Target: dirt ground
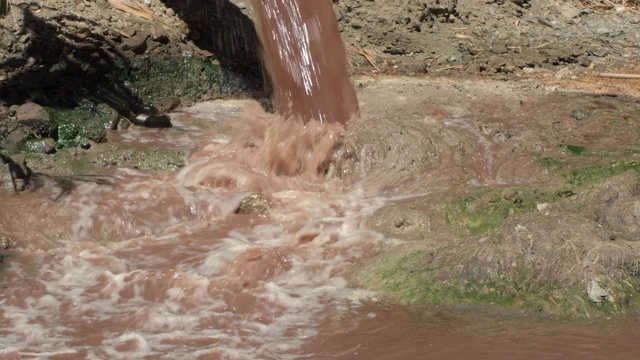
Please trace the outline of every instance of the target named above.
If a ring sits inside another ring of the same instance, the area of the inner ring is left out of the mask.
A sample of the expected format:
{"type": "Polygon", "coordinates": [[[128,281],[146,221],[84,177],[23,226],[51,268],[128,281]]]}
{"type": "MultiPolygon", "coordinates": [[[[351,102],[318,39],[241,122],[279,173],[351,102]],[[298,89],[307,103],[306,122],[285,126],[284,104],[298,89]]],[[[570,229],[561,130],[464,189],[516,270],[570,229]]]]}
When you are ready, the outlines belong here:
{"type": "MultiPolygon", "coordinates": [[[[633,308],[640,290],[639,206],[640,80],[620,78],[619,74],[640,75],[640,9],[631,1],[571,1],[333,0],[364,115],[350,127],[327,173],[353,183],[375,178],[364,185],[373,192],[405,196],[373,213],[368,225],[403,244],[387,256],[365,264],[352,280],[362,285],[392,293],[400,300],[413,303],[468,300],[518,306],[539,312],[585,316],[595,313],[624,313],[633,308]]],[[[184,165],[184,154],[117,149],[101,135],[65,146],[49,127],[52,111],[82,108],[88,100],[92,114],[100,104],[108,104],[100,114],[116,116],[112,128],[122,132],[142,114],[161,115],[177,106],[211,98],[250,97],[266,102],[249,1],[144,1],[144,8],[120,10],[107,1],[44,0],[28,2],[0,1],[0,138],[4,187],[12,191],[10,166],[25,160],[23,143],[53,139],[44,156],[28,155],[31,170],[70,175],[116,165],[133,166],[151,172],[172,171],[184,165]],[[172,71],[196,82],[163,77],[172,71]]]]}

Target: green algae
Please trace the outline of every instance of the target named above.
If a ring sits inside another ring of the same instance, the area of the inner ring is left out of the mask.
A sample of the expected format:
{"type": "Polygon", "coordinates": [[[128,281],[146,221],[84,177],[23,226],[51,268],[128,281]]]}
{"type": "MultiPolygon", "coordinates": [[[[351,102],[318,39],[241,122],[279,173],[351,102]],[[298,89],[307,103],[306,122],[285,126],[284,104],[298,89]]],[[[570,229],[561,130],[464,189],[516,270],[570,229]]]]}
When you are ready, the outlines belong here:
{"type": "MultiPolygon", "coordinates": [[[[477,239],[491,240],[494,233],[508,217],[538,211],[540,205],[557,202],[594,188],[610,178],[631,171],[640,172],[640,163],[636,161],[617,161],[604,165],[591,165],[562,172],[563,182],[556,187],[543,188],[531,186],[502,189],[482,188],[444,204],[443,211],[435,213],[445,217],[446,225],[464,241],[418,250],[406,250],[380,256],[366,263],[353,277],[354,282],[374,290],[385,292],[399,302],[411,304],[487,304],[520,309],[528,312],[563,317],[595,317],[625,314],[640,308],[640,277],[639,264],[609,264],[617,275],[606,278],[608,298],[597,304],[589,298],[584,281],[560,283],[552,276],[541,276],[537,265],[527,264],[523,254],[497,267],[469,263],[473,259],[464,251],[464,246],[472,246],[477,239]],[[479,273],[464,269],[469,266],[477,266],[479,273]]],[[[511,258],[502,254],[510,244],[496,244],[494,261],[504,261],[511,258]]],[[[554,167],[559,167],[561,162],[543,158],[542,163],[554,167]]]]}
{"type": "Polygon", "coordinates": [[[103,103],[96,105],[89,101],[82,101],[78,107],[66,109],[57,109],[49,107],[45,108],[49,116],[50,128],[50,132],[57,143],[57,147],[88,147],[91,142],[102,142],[106,141],[106,130],[116,128],[120,114],[108,105],[103,103]]]}
{"type": "Polygon", "coordinates": [[[488,305],[519,309],[531,313],[572,318],[585,318],[621,315],[636,309],[640,305],[639,282],[632,277],[615,282],[608,288],[609,299],[597,304],[588,298],[583,284],[566,285],[551,281],[541,281],[536,278],[535,270],[525,267],[523,261],[513,263],[517,268],[515,274],[506,272],[495,274],[489,279],[467,277],[450,272],[448,268],[430,264],[430,260],[439,252],[447,252],[456,251],[446,247],[442,248],[397,252],[380,256],[369,262],[355,273],[352,280],[357,283],[370,289],[383,292],[399,303],[413,305],[438,304],[461,305],[488,305]]]}
{"type": "Polygon", "coordinates": [[[222,65],[218,60],[186,53],[181,56],[148,55],[130,62],[121,61],[117,63],[112,72],[108,75],[115,82],[122,81],[132,94],[139,98],[145,106],[162,110],[169,104],[180,102],[191,102],[205,97],[210,98],[221,98],[240,97],[245,94],[260,90],[261,83],[254,77],[239,74],[222,65]]]}
{"type": "Polygon", "coordinates": [[[597,185],[612,177],[623,173],[630,170],[640,171],[640,162],[636,161],[618,161],[610,163],[609,165],[593,165],[569,171],[563,174],[563,176],[569,186],[580,187],[590,185],[597,185]]]}
{"type": "Polygon", "coordinates": [[[418,264],[431,254],[433,250],[420,250],[392,254],[379,257],[368,263],[366,267],[357,272],[355,281],[372,289],[389,293],[402,303],[413,304],[466,303],[470,304],[479,303],[507,306],[513,306],[516,297],[507,289],[494,283],[484,283],[462,280],[448,280],[444,281],[437,279],[438,269],[418,264]]]}
{"type": "Polygon", "coordinates": [[[582,146],[573,145],[567,144],[561,145],[572,154],[575,155],[585,155],[588,153],[588,149],[586,147],[582,146]]]}
{"type": "Polygon", "coordinates": [[[90,151],[74,148],[66,148],[60,149],[54,154],[48,155],[31,153],[27,155],[28,163],[35,168],[46,170],[46,172],[61,175],[84,174],[99,174],[110,168],[118,166],[134,168],[152,174],[175,172],[186,164],[186,153],[180,150],[170,149],[136,149],[107,143],[96,146],[90,151]]]}
{"type": "Polygon", "coordinates": [[[444,214],[446,222],[461,236],[482,234],[497,229],[505,218],[511,215],[535,211],[538,204],[556,201],[558,196],[555,192],[543,188],[529,187],[520,187],[501,190],[486,188],[480,189],[473,194],[456,199],[445,206],[444,214]]]}
{"type": "MultiPolygon", "coordinates": [[[[539,204],[553,203],[572,196],[588,187],[600,184],[607,179],[630,170],[640,171],[640,162],[634,161],[616,161],[606,165],[592,165],[564,172],[562,176],[565,181],[556,188],[546,188],[530,186],[503,189],[483,188],[477,190],[473,193],[456,199],[445,205],[443,213],[446,222],[460,236],[484,234],[497,229],[505,218],[512,215],[521,214],[536,211],[539,204]]],[[[560,167],[559,162],[552,158],[543,158],[542,163],[555,167],[560,167]]]]}

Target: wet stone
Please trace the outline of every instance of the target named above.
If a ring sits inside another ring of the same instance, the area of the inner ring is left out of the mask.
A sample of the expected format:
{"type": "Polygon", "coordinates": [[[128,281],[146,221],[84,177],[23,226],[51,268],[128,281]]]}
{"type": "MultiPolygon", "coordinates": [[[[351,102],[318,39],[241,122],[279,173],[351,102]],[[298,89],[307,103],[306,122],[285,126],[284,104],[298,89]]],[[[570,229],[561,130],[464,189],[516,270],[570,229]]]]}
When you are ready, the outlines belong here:
{"type": "Polygon", "coordinates": [[[23,146],[24,142],[28,139],[29,134],[22,129],[18,128],[9,133],[7,137],[0,142],[0,148],[1,148],[10,152],[14,152],[19,150],[23,146]]]}
{"type": "Polygon", "coordinates": [[[0,249],[1,249],[5,250],[10,248],[11,242],[11,241],[10,237],[4,234],[0,234],[0,249]]]}
{"type": "Polygon", "coordinates": [[[252,193],[242,199],[236,211],[237,214],[261,214],[267,212],[271,208],[268,201],[263,194],[259,193],[252,193]]]}
{"type": "Polygon", "coordinates": [[[159,115],[152,115],[148,116],[141,121],[139,117],[134,124],[141,126],[152,128],[168,128],[172,127],[171,118],[165,114],[159,115]]]}
{"type": "Polygon", "coordinates": [[[24,151],[30,153],[34,153],[51,154],[55,152],[56,146],[56,142],[51,138],[41,138],[37,139],[27,140],[23,146],[24,151]]]}
{"type": "Polygon", "coordinates": [[[128,38],[127,38],[122,41],[121,48],[124,52],[125,51],[129,50],[138,55],[143,54],[147,49],[147,34],[142,32],[128,38]]]}
{"type": "Polygon", "coordinates": [[[43,107],[35,103],[30,102],[19,106],[16,110],[16,121],[29,127],[34,134],[39,135],[48,133],[49,129],[49,116],[43,107]]]}
{"type": "Polygon", "coordinates": [[[118,112],[105,103],[101,103],[96,106],[95,111],[100,115],[101,115],[99,119],[102,123],[105,129],[115,130],[117,129],[120,116],[118,112]]]}
{"type": "Polygon", "coordinates": [[[24,154],[16,154],[9,157],[1,157],[4,164],[0,169],[0,183],[2,186],[2,190],[7,191],[22,191],[26,187],[28,179],[32,171],[26,166],[26,158],[24,154]]]}
{"type": "Polygon", "coordinates": [[[572,118],[573,118],[580,121],[580,120],[584,120],[589,117],[590,113],[588,111],[584,110],[572,110],[570,114],[572,118]]]}

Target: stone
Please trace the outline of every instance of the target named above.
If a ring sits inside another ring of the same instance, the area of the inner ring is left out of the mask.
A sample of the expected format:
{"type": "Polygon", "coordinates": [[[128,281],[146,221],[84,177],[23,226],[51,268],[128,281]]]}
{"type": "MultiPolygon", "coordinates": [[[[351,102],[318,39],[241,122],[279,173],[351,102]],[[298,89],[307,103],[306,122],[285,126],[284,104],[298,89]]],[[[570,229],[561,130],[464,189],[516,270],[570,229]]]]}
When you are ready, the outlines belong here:
{"type": "Polygon", "coordinates": [[[576,7],[572,4],[568,2],[558,2],[557,7],[558,12],[563,16],[568,19],[573,19],[579,17],[581,14],[581,10],[576,7]]]}
{"type": "Polygon", "coordinates": [[[32,173],[26,164],[26,156],[21,153],[6,157],[2,157],[2,159],[5,164],[0,170],[3,170],[0,174],[0,181],[4,190],[17,192],[22,191],[27,187],[28,180],[32,173]]]}
{"type": "Polygon", "coordinates": [[[117,110],[114,109],[105,103],[101,103],[95,106],[95,110],[100,116],[99,120],[102,124],[105,129],[112,130],[116,130],[119,122],[120,115],[117,110]]]}
{"type": "Polygon", "coordinates": [[[139,55],[144,53],[147,49],[147,34],[144,32],[140,32],[130,38],[126,38],[122,41],[121,48],[124,51],[131,51],[135,54],[139,55]]]}
{"type": "Polygon", "coordinates": [[[169,38],[166,30],[163,25],[157,22],[153,24],[151,31],[151,36],[153,40],[160,43],[165,44],[169,42],[169,38]]]}
{"type": "Polygon", "coordinates": [[[43,107],[35,103],[29,102],[23,104],[19,106],[16,110],[15,117],[16,115],[16,120],[21,122],[30,120],[34,119],[38,120],[43,119],[49,120],[49,117],[43,107]]]}
{"type": "Polygon", "coordinates": [[[596,279],[591,279],[587,286],[587,292],[590,298],[594,303],[599,304],[608,299],[609,295],[607,291],[601,287],[600,283],[596,279]]]}
{"type": "Polygon", "coordinates": [[[235,213],[240,214],[262,214],[268,211],[271,207],[268,201],[263,194],[259,193],[252,193],[242,199],[235,213]]]}
{"type": "Polygon", "coordinates": [[[14,152],[19,150],[23,146],[24,142],[28,139],[29,136],[27,132],[20,128],[10,131],[9,135],[0,142],[0,148],[1,148],[10,152],[14,152]]]}
{"type": "Polygon", "coordinates": [[[23,150],[29,153],[34,153],[51,154],[56,151],[56,142],[51,138],[45,137],[47,138],[32,139],[25,142],[23,146],[23,150]]]}
{"type": "Polygon", "coordinates": [[[8,235],[4,234],[0,234],[0,249],[1,249],[5,250],[10,248],[12,241],[10,237],[8,235]]]}
{"type": "Polygon", "coordinates": [[[43,107],[33,102],[29,102],[19,106],[16,110],[16,121],[30,128],[33,133],[37,136],[47,135],[49,131],[49,116],[43,107]]]}
{"type": "Polygon", "coordinates": [[[168,115],[164,114],[158,115],[150,115],[145,118],[144,115],[138,116],[134,122],[134,124],[141,126],[152,128],[168,128],[172,127],[171,119],[168,115]]]}

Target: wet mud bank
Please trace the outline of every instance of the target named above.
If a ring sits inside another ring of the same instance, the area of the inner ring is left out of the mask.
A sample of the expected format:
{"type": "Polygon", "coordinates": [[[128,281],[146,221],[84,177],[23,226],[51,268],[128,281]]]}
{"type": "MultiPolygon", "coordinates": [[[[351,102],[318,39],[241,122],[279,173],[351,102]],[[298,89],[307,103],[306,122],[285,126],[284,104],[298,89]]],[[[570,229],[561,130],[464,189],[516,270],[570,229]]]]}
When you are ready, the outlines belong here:
{"type": "Polygon", "coordinates": [[[532,82],[511,83],[462,81],[448,82],[385,80],[364,80],[359,84],[364,120],[354,124],[341,144],[335,162],[335,175],[359,187],[391,195],[392,201],[374,212],[366,224],[401,244],[388,253],[364,264],[352,279],[356,284],[391,294],[393,299],[412,304],[495,304],[556,316],[591,317],[603,315],[637,313],[640,278],[640,243],[638,203],[640,192],[640,100],[630,96],[579,91],[567,84],[546,87],[532,82]]]}

